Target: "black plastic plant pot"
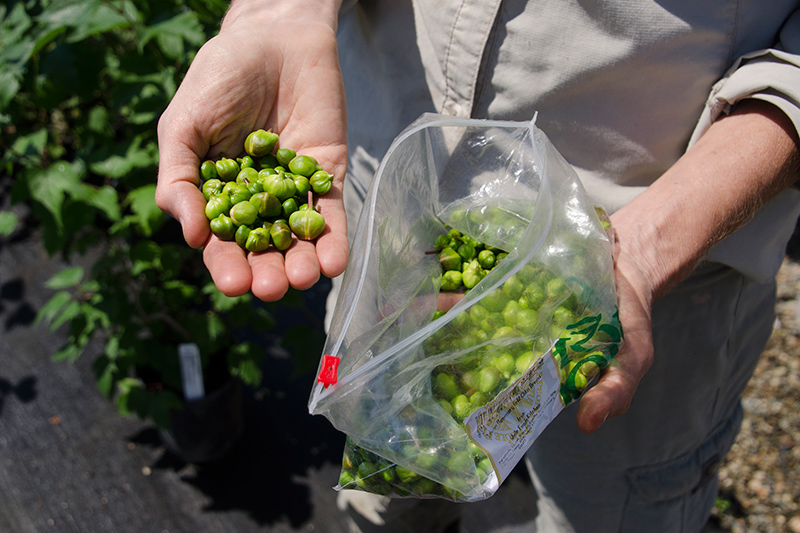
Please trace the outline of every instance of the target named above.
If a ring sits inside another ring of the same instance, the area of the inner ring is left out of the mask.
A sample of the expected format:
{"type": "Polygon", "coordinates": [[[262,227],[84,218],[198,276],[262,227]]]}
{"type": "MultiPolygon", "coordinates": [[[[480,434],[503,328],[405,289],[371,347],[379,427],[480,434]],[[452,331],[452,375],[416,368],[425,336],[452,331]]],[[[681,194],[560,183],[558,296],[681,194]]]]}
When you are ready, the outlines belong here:
{"type": "Polygon", "coordinates": [[[159,431],[161,438],[168,450],[185,461],[193,463],[207,463],[223,458],[238,440],[243,430],[242,385],[239,379],[231,378],[223,386],[207,396],[196,400],[184,401],[184,409],[171,411],[171,428],[159,431]]]}

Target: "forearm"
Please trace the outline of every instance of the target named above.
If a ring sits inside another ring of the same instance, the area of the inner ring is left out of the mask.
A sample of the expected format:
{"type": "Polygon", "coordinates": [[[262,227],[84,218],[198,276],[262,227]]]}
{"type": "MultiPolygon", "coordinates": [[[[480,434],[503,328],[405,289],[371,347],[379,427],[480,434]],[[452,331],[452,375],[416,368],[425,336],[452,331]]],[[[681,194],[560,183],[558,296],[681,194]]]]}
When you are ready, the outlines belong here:
{"type": "Polygon", "coordinates": [[[612,219],[618,239],[621,259],[635,258],[655,298],[660,297],[686,277],[702,257],[713,245],[747,221],[764,203],[797,180],[800,163],[800,150],[795,129],[786,116],[771,104],[757,100],[744,100],[735,107],[732,114],[717,121],[677,163],[636,199],[613,215],[612,219]]]}
{"type": "MultiPolygon", "coordinates": [[[[299,24],[308,17],[312,17],[331,26],[334,30],[337,25],[338,11],[341,5],[341,0],[233,0],[223,20],[221,29],[226,30],[230,25],[244,21],[255,22],[266,17],[272,18],[277,17],[284,20],[289,18],[299,24]]],[[[292,25],[287,25],[287,31],[293,31],[300,32],[299,28],[290,29],[292,25]]]]}

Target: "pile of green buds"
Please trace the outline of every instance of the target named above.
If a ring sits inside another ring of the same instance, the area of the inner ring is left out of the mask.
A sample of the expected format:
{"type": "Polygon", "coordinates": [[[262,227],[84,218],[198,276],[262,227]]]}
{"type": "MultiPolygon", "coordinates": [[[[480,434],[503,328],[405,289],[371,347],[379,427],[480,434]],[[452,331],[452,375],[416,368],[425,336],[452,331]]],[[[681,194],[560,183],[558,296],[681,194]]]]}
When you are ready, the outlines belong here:
{"type": "MultiPolygon", "coordinates": [[[[470,414],[490,401],[523,376],[538,358],[549,351],[559,372],[561,398],[565,406],[577,399],[591,380],[604,368],[617,352],[621,339],[618,317],[606,317],[592,312],[559,277],[543,265],[531,263],[523,266],[498,287],[482,295],[481,299],[436,330],[424,343],[424,353],[447,357],[447,362],[433,368],[430,377],[430,390],[434,400],[458,424],[463,425],[470,414]]],[[[348,441],[340,477],[340,486],[396,496],[437,497],[459,500],[461,495],[450,488],[414,473],[414,465],[428,471],[433,458],[422,449],[403,451],[411,470],[395,465],[348,441]]],[[[435,239],[434,247],[444,271],[440,289],[445,292],[471,290],[505,256],[505,252],[484,245],[452,228],[435,239]]],[[[436,466],[444,479],[462,476],[474,467],[482,484],[492,472],[491,462],[482,450],[473,445],[466,457],[441,458],[436,466]]],[[[438,309],[432,317],[435,321],[446,313],[438,309]]]]}
{"type": "Polygon", "coordinates": [[[291,246],[293,238],[312,241],[321,235],[325,228],[324,216],[313,206],[316,197],[326,194],[331,190],[333,177],[311,156],[299,154],[288,148],[277,148],[279,137],[276,133],[260,129],[249,134],[244,141],[244,155],[234,158],[222,156],[215,160],[204,160],[200,167],[202,182],[201,189],[206,200],[205,215],[209,219],[212,232],[221,240],[234,241],[243,249],[252,252],[265,252],[271,245],[282,252],[291,246]]]}
{"type": "Polygon", "coordinates": [[[471,289],[501,260],[508,254],[503,251],[486,245],[467,235],[463,234],[455,229],[451,229],[446,233],[439,235],[434,242],[434,252],[438,253],[438,258],[443,270],[441,285],[441,291],[455,291],[463,286],[467,289],[471,289]]]}

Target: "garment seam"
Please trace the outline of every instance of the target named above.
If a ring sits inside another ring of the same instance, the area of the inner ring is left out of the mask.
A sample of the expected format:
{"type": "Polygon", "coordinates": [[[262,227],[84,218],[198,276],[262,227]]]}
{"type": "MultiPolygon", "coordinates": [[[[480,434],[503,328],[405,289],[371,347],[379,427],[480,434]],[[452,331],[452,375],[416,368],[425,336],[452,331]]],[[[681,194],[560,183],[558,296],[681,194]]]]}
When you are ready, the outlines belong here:
{"type": "MultiPolygon", "coordinates": [[[[738,318],[741,312],[741,308],[745,285],[745,278],[739,278],[738,285],[737,296],[725,346],[725,361],[724,376],[729,371],[732,348],[731,348],[735,341],[735,337],[737,328],[738,318]]],[[[718,414],[719,402],[721,391],[721,383],[717,383],[715,396],[713,405],[710,411],[710,423],[713,424],[718,414]]]]}
{"type": "Polygon", "coordinates": [[[450,77],[450,60],[451,52],[455,38],[455,34],[462,11],[466,3],[466,0],[462,0],[460,4],[450,31],[450,36],[446,50],[444,65],[444,77],[445,85],[442,106],[442,110],[446,111],[444,108],[450,97],[451,78],[450,77]]]}
{"type": "Polygon", "coordinates": [[[741,8],[741,0],[736,0],[735,5],[735,12],[732,32],[728,55],[727,65],[732,65],[735,60],[734,51],[736,47],[736,43],[738,36],[740,24],[741,8]]]}
{"type": "Polygon", "coordinates": [[[488,53],[493,49],[494,44],[497,40],[497,32],[495,30],[499,23],[500,14],[503,4],[503,0],[498,0],[493,22],[489,27],[481,54],[481,58],[478,65],[473,82],[473,89],[469,109],[469,116],[472,117],[477,103],[480,98],[487,83],[487,74],[486,72],[489,61],[488,53]]]}

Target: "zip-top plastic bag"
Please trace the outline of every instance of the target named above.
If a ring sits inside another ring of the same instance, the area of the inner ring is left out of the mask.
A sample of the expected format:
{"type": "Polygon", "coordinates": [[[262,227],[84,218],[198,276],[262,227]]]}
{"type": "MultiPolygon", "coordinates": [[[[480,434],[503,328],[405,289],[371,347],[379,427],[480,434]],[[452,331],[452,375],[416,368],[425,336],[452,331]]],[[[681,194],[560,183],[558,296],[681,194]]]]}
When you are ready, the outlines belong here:
{"type": "Polygon", "coordinates": [[[550,421],[578,396],[619,351],[623,336],[618,319],[610,234],[600,212],[590,202],[575,173],[533,121],[517,122],[462,119],[426,113],[397,137],[382,161],[367,194],[309,406],[310,413],[323,415],[348,436],[338,489],[356,489],[397,497],[438,497],[458,501],[478,501],[492,495],[550,421]],[[442,248],[456,246],[465,239],[503,258],[490,270],[462,263],[464,279],[469,268],[481,274],[470,289],[443,290],[442,248]]]}

